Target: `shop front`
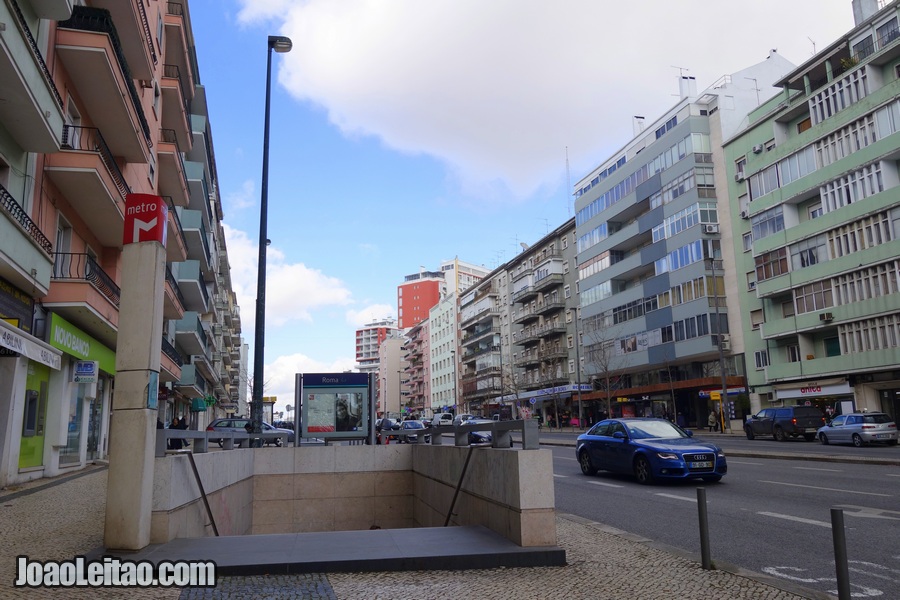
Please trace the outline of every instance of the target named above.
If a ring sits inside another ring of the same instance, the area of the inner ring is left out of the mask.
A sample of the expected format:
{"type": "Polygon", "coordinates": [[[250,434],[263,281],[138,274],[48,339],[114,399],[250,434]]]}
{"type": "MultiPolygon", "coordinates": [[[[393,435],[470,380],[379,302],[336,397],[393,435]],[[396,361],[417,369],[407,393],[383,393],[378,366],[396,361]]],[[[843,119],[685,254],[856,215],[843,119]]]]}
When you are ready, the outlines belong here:
{"type": "Polygon", "coordinates": [[[90,461],[103,458],[107,456],[112,382],[115,372],[115,352],[58,315],[51,313],[49,321],[49,343],[63,353],[62,364],[58,381],[51,385],[51,399],[49,413],[50,429],[55,439],[50,445],[46,475],[51,476],[72,468],[82,468],[90,461]]]}
{"type": "Polygon", "coordinates": [[[775,386],[774,400],[785,406],[801,405],[818,407],[825,415],[845,414],[856,410],[854,390],[847,379],[840,378],[821,381],[813,381],[800,383],[792,385],[781,385],[775,386]]]}

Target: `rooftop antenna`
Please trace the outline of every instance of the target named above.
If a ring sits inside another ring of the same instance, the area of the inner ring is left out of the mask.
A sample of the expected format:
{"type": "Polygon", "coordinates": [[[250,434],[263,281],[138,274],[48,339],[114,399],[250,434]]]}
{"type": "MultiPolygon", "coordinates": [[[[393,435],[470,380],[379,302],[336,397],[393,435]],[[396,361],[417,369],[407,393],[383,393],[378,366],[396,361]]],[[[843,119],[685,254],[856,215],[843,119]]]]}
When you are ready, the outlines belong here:
{"type": "Polygon", "coordinates": [[[535,219],[539,220],[543,220],[545,223],[545,230],[546,228],[545,234],[548,234],[549,232],[549,220],[546,218],[539,218],[541,217],[535,219]]]}
{"type": "Polygon", "coordinates": [[[760,102],[759,93],[760,89],[758,87],[758,83],[756,78],[746,77],[744,78],[754,82],[754,86],[752,89],[756,90],[757,105],[759,106],[760,102]]]}
{"type": "Polygon", "coordinates": [[[812,55],[815,56],[816,52],[816,45],[815,41],[811,38],[807,36],[807,39],[811,42],[813,50],[812,55]]]}

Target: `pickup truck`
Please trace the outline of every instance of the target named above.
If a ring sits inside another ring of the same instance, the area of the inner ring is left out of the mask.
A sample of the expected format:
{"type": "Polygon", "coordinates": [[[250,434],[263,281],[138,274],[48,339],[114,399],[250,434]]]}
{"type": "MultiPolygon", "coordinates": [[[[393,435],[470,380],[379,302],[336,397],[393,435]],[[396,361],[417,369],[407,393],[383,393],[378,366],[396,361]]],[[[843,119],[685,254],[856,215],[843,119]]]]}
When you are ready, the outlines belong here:
{"type": "Polygon", "coordinates": [[[772,436],[779,441],[784,441],[789,437],[797,437],[801,436],[807,441],[812,441],[816,439],[817,430],[825,424],[825,417],[821,410],[812,406],[793,406],[791,407],[767,408],[748,418],[744,428],[747,438],[751,440],[758,436],[772,436]]]}

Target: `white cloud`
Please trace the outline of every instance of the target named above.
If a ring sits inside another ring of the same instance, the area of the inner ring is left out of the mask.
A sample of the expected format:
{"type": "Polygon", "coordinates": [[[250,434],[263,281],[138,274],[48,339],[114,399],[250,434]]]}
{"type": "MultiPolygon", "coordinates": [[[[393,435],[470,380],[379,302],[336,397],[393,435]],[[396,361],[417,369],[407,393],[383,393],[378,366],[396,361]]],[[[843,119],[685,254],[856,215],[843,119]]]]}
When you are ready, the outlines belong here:
{"type": "Polygon", "coordinates": [[[257,194],[253,180],[245,180],[239,190],[229,193],[225,195],[226,213],[230,213],[234,211],[242,210],[256,205],[257,201],[257,194]]]}
{"type": "Polygon", "coordinates": [[[519,198],[559,182],[564,174],[567,147],[573,174],[588,171],[631,138],[633,114],[655,118],[676,102],[678,67],[688,68],[701,90],[726,73],[735,72],[765,59],[771,47],[798,65],[812,54],[811,36],[821,48],[852,27],[851,0],[757,0],[753,2],[684,0],[643,0],[615,3],[592,0],[441,0],[343,1],[323,0],[240,0],[243,23],[264,23],[293,39],[294,51],[281,57],[279,79],[296,97],[324,106],[332,122],[348,135],[373,135],[400,152],[438,156],[463,190],[490,199],[509,190],[519,198]]]}
{"type": "Polygon", "coordinates": [[[359,310],[348,310],[346,313],[346,319],[348,323],[358,328],[377,320],[381,320],[387,318],[394,318],[395,310],[393,306],[385,304],[375,304],[359,310]]]}
{"type": "MultiPolygon", "coordinates": [[[[301,263],[287,263],[283,254],[276,246],[270,246],[267,251],[266,326],[281,326],[293,320],[312,321],[311,311],[334,306],[345,306],[352,303],[351,293],[341,280],[326,275],[301,263]]],[[[255,308],[258,267],[258,247],[245,232],[223,224],[227,243],[233,288],[238,297],[238,304],[245,310],[255,308]]],[[[253,328],[253,322],[242,322],[245,337],[253,328]]]]}
{"type": "Polygon", "coordinates": [[[282,355],[272,363],[266,365],[264,376],[264,392],[266,396],[277,396],[275,411],[284,411],[287,404],[294,405],[295,374],[300,373],[329,373],[342,372],[353,369],[355,365],[355,360],[351,358],[339,358],[329,363],[318,361],[303,354],[282,355]]]}

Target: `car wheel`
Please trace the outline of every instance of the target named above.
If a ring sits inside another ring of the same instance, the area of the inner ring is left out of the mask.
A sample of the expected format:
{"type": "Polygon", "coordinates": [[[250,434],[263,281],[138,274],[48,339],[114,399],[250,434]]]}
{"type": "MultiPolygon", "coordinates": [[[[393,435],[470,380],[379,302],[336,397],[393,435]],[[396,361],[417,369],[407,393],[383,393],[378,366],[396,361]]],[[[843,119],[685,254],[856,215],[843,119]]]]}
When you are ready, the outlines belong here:
{"type": "Polygon", "coordinates": [[[804,434],[804,440],[808,442],[811,442],[815,440],[815,434],[804,434]]]}
{"type": "Polygon", "coordinates": [[[592,465],[592,462],[588,453],[586,450],[582,450],[579,454],[578,458],[581,469],[583,474],[589,476],[595,475],[597,473],[597,469],[592,465]]]}
{"type": "Polygon", "coordinates": [[[220,449],[224,447],[224,444],[222,439],[219,439],[218,441],[218,445],[220,449]]]}
{"type": "Polygon", "coordinates": [[[787,437],[782,428],[777,426],[774,430],[774,439],[780,442],[786,441],[787,437]]]}
{"type": "Polygon", "coordinates": [[[853,434],[852,439],[853,445],[856,447],[862,447],[864,444],[862,438],[857,434],[853,434]]]}
{"type": "Polygon", "coordinates": [[[745,433],[748,440],[754,440],[755,436],[751,428],[750,427],[746,427],[745,429],[745,433]]]}
{"type": "Polygon", "coordinates": [[[652,484],[654,480],[651,464],[647,458],[643,456],[636,456],[634,463],[634,474],[638,482],[644,485],[652,484]]]}
{"type": "Polygon", "coordinates": [[[822,433],[819,435],[819,439],[822,445],[828,445],[829,441],[826,435],[827,434],[822,433]]]}
{"type": "Polygon", "coordinates": [[[713,475],[709,476],[705,476],[701,478],[705,482],[713,483],[720,482],[723,476],[719,475],[713,475]]]}
{"type": "Polygon", "coordinates": [[[276,438],[274,441],[274,445],[277,447],[281,447],[283,444],[282,439],[280,438],[276,438]]]}

